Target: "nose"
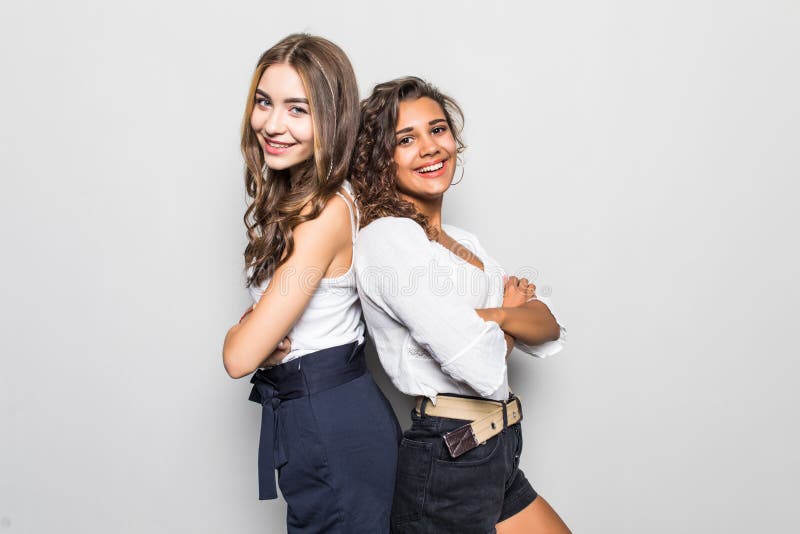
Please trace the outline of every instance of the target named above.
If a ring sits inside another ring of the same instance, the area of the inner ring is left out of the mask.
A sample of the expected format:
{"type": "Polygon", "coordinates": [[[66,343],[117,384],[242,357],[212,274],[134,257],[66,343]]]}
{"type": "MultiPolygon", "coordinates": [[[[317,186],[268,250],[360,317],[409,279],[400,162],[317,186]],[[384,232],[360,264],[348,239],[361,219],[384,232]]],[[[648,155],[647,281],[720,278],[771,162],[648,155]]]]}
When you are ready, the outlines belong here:
{"type": "Polygon", "coordinates": [[[267,136],[275,136],[284,133],[285,127],[281,110],[272,108],[267,115],[261,129],[263,134],[267,136]]]}
{"type": "Polygon", "coordinates": [[[439,146],[436,141],[432,136],[427,135],[420,138],[419,148],[421,157],[427,157],[432,156],[437,154],[440,150],[439,146]]]}

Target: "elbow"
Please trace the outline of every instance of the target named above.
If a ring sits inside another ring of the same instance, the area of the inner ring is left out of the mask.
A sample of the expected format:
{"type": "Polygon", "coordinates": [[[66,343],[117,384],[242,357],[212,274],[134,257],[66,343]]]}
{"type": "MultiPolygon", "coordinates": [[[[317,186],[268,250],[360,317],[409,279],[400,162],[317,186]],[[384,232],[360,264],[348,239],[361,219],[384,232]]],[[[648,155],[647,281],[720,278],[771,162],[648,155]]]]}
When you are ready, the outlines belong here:
{"type": "Polygon", "coordinates": [[[548,341],[555,341],[561,338],[561,326],[553,319],[552,324],[548,329],[547,335],[548,341]]]}
{"type": "Polygon", "coordinates": [[[555,341],[561,338],[561,325],[559,324],[549,308],[545,304],[540,302],[546,312],[547,320],[543,323],[544,329],[543,334],[545,338],[545,341],[555,341]]]}
{"type": "Polygon", "coordinates": [[[233,359],[223,354],[223,364],[227,373],[231,378],[235,379],[239,379],[245,377],[253,371],[238,363],[233,359]]]}
{"type": "Polygon", "coordinates": [[[241,355],[232,347],[227,339],[223,349],[223,364],[226,371],[231,378],[238,379],[246,376],[255,370],[243,364],[241,355]]]}
{"type": "Polygon", "coordinates": [[[226,361],[224,359],[224,366],[226,371],[230,377],[234,379],[238,379],[242,378],[246,376],[251,372],[242,367],[226,361]]]}
{"type": "Polygon", "coordinates": [[[538,344],[544,342],[555,341],[561,338],[561,327],[547,305],[543,301],[535,300],[526,304],[529,308],[537,312],[536,327],[541,340],[532,344],[538,344]]]}

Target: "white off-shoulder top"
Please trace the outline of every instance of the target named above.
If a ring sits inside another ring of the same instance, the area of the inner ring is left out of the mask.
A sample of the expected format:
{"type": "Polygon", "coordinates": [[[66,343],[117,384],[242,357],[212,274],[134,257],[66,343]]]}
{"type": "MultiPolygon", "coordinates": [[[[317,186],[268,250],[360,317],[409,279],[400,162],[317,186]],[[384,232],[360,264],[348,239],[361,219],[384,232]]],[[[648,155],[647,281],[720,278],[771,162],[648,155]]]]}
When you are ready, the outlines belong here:
{"type": "MultiPolygon", "coordinates": [[[[438,393],[473,395],[504,401],[509,394],[506,363],[506,345],[503,333],[497,323],[481,319],[474,309],[502,306],[505,273],[498,263],[487,253],[473,234],[451,225],[442,225],[445,232],[480,258],[484,265],[483,271],[456,255],[440,244],[429,240],[420,226],[409,218],[387,217],[374,221],[359,232],[354,251],[354,264],[358,289],[368,330],[374,341],[382,364],[396,388],[409,395],[424,395],[434,400],[438,393]]],[[[536,357],[550,356],[562,350],[566,332],[562,326],[560,339],[531,347],[517,341],[516,347],[536,357]]],[[[539,298],[552,310],[548,299],[539,298]]]]}

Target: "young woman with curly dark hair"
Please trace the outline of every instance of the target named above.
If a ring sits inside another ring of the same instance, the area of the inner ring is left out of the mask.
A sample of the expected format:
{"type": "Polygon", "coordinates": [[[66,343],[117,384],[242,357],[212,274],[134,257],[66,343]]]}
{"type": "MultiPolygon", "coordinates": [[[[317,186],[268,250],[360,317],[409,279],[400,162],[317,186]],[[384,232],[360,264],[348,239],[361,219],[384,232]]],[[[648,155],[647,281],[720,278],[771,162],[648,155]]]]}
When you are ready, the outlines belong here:
{"type": "Polygon", "coordinates": [[[506,357],[514,346],[540,358],[557,353],[563,344],[562,330],[546,302],[535,296],[535,286],[526,279],[506,277],[501,267],[486,252],[472,233],[441,222],[443,195],[452,182],[459,153],[465,148],[460,137],[462,113],[454,101],[420,78],[407,77],[378,85],[361,106],[361,123],[351,178],[363,216],[355,253],[356,274],[366,321],[385,370],[399,390],[417,398],[411,426],[401,441],[391,531],[401,533],[561,533],[570,532],[554,510],[536,492],[520,469],[522,406],[508,387],[506,357]]]}
{"type": "Polygon", "coordinates": [[[400,429],[391,408],[366,369],[363,353],[364,329],[352,265],[353,247],[359,219],[347,178],[358,126],[358,94],[355,76],[348,58],[338,46],[320,37],[298,34],[290,35],[265,52],[259,60],[252,79],[243,122],[241,146],[246,165],[246,190],[252,201],[245,214],[249,240],[245,253],[249,287],[256,304],[228,331],[223,348],[223,364],[230,375],[237,379],[255,371],[250,399],[263,405],[259,452],[260,499],[277,498],[274,469],[278,470],[280,490],[287,503],[288,532],[369,533],[388,532],[400,429]]]}

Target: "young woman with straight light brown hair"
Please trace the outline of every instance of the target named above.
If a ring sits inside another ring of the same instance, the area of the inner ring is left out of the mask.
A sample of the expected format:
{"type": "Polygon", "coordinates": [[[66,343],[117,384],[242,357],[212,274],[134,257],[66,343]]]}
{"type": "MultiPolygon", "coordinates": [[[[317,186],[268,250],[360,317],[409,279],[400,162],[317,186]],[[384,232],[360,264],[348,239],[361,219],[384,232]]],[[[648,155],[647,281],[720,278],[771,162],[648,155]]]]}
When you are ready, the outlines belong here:
{"type": "Polygon", "coordinates": [[[241,145],[245,161],[246,190],[252,201],[244,216],[249,240],[245,253],[249,288],[256,304],[226,334],[222,358],[229,375],[238,379],[255,371],[250,399],[262,405],[259,469],[260,499],[277,498],[274,470],[278,471],[279,485],[287,506],[288,532],[371,533],[388,532],[399,431],[393,411],[366,369],[363,353],[364,330],[352,266],[353,246],[358,225],[358,214],[347,177],[358,128],[358,93],[354,73],[345,53],[328,39],[297,33],[287,37],[262,54],[255,69],[246,105],[241,145]]]}
{"type": "Polygon", "coordinates": [[[354,259],[365,318],[386,372],[401,392],[417,397],[410,430],[405,431],[400,448],[396,489],[392,514],[393,533],[488,533],[562,534],[570,532],[560,518],[520,471],[522,405],[508,387],[506,357],[514,346],[535,356],[545,357],[559,352],[563,341],[562,330],[544,299],[536,298],[534,285],[525,279],[509,278],[472,233],[442,222],[442,197],[452,183],[458,157],[464,146],[460,139],[461,111],[455,102],[421,79],[410,77],[379,84],[362,104],[361,126],[351,178],[364,215],[354,259]]]}

